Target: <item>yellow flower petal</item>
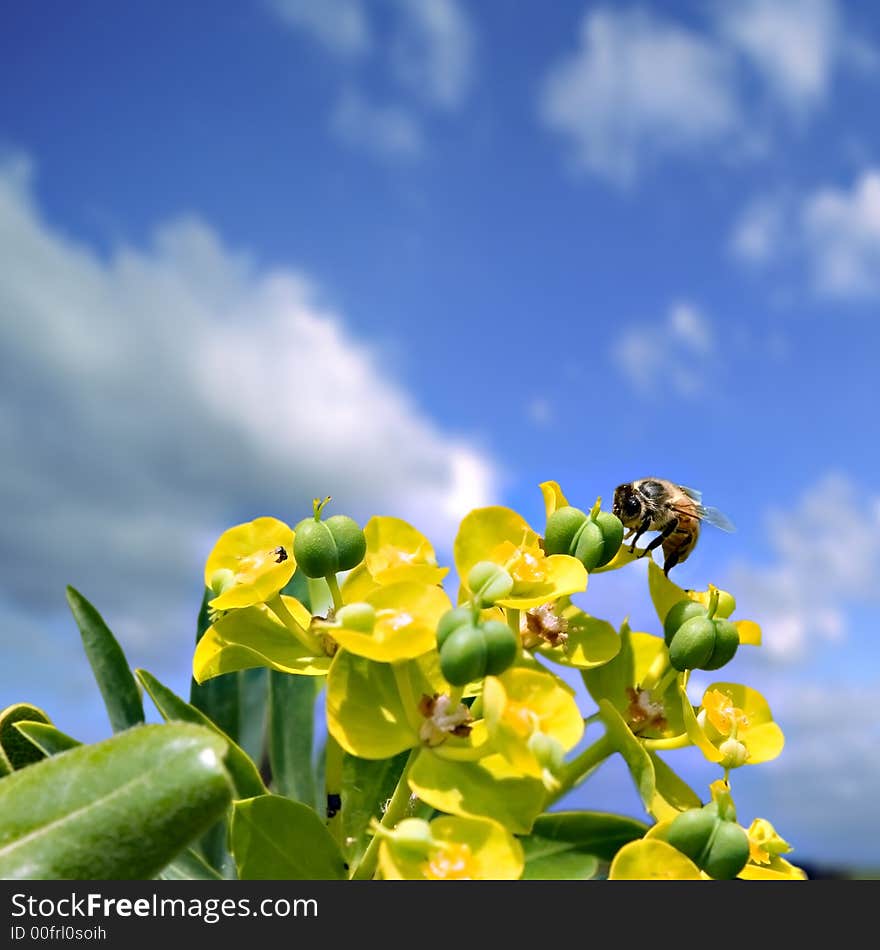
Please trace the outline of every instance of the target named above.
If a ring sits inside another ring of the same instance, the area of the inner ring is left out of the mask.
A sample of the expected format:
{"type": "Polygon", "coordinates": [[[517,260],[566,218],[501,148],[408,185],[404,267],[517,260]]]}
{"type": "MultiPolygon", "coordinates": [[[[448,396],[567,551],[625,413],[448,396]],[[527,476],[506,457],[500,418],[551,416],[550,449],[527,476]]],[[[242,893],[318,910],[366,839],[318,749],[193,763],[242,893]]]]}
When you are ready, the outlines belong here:
{"type": "Polygon", "coordinates": [[[547,481],[540,484],[540,488],[544,500],[546,516],[548,519],[558,508],[567,507],[569,504],[559,485],[556,481],[547,481]]]}
{"type": "Polygon", "coordinates": [[[440,584],[448,572],[448,568],[438,567],[434,549],[426,537],[408,522],[395,517],[375,516],[368,521],[364,528],[367,541],[366,567],[376,582],[383,585],[404,582],[435,585],[440,584]]]}
{"type": "Polygon", "coordinates": [[[609,880],[704,880],[699,869],[689,858],[665,841],[648,837],[627,843],[616,854],[609,871],[609,880]]]}

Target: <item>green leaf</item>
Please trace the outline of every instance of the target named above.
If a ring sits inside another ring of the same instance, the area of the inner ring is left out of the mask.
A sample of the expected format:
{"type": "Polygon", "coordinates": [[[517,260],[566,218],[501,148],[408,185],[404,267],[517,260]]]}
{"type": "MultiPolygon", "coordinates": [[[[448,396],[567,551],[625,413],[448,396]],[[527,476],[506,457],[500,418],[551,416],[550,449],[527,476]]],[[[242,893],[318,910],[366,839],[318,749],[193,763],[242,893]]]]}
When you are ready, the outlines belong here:
{"type": "MultiPolygon", "coordinates": [[[[610,862],[620,847],[632,840],[640,839],[648,831],[649,825],[635,819],[615,814],[586,811],[560,812],[541,814],[534,823],[532,836],[544,841],[564,845],[584,854],[591,855],[602,861],[610,862]]],[[[523,839],[524,848],[529,839],[523,839]]]]}
{"type": "Polygon", "coordinates": [[[650,755],[655,775],[656,794],[651,810],[658,822],[668,817],[674,817],[676,813],[690,809],[701,807],[702,803],[697,793],[655,753],[651,751],[650,755]]]}
{"type": "Polygon", "coordinates": [[[39,708],[27,703],[17,703],[6,708],[0,714],[0,777],[38,761],[44,757],[44,753],[39,746],[33,743],[15,727],[17,723],[28,721],[42,723],[49,723],[49,717],[39,708]]]}
{"type": "Polygon", "coordinates": [[[346,878],[345,867],[339,848],[314,810],[302,804],[280,796],[265,795],[234,803],[231,830],[231,841],[240,880],[337,880],[346,878]]]}
{"type": "Polygon", "coordinates": [[[380,760],[368,760],[345,754],[343,760],[342,823],[344,839],[348,845],[346,854],[349,864],[353,866],[359,862],[370,840],[367,830],[371,818],[382,819],[382,805],[392,796],[410,753],[406,750],[396,756],[380,760]]]}
{"type": "Polygon", "coordinates": [[[81,634],[83,646],[104,701],[113,731],[118,732],[145,721],[141,695],[122,649],[96,609],[75,589],[69,586],[66,592],[68,603],[81,634]]]}
{"type": "Polygon", "coordinates": [[[157,875],[157,879],[162,880],[223,880],[222,876],[191,848],[187,848],[183,851],[157,875]]]}
{"type": "Polygon", "coordinates": [[[0,781],[0,879],[110,880],[152,878],[226,809],[232,794],[231,782],[222,762],[227,744],[212,731],[188,725],[139,725],[96,744],[80,746],[37,763],[0,781]]]}
{"type": "MultiPolygon", "coordinates": [[[[200,684],[192,678],[190,690],[190,703],[206,715],[226,735],[237,743],[239,738],[239,678],[237,672],[218,676],[200,684]]],[[[196,644],[200,641],[210,626],[208,601],[216,595],[206,587],[197,620],[196,644]]]]}
{"type": "Polygon", "coordinates": [[[655,795],[655,774],[652,760],[643,746],[630,730],[612,702],[603,698],[599,703],[599,711],[609,738],[626,763],[646,810],[650,811],[655,795]]]}
{"type": "Polygon", "coordinates": [[[531,835],[521,840],[525,857],[525,864],[522,880],[587,880],[595,876],[599,867],[599,861],[597,857],[568,843],[531,835]]]}
{"type": "Polygon", "coordinates": [[[45,756],[51,756],[75,747],[81,744],[78,740],[62,732],[48,722],[26,721],[15,722],[15,729],[42,751],[45,756]]]}
{"type": "Polygon", "coordinates": [[[240,712],[238,732],[238,743],[255,762],[261,762],[264,754],[268,709],[268,671],[264,669],[247,669],[238,674],[239,686],[239,708],[240,712]]]}
{"type": "Polygon", "coordinates": [[[266,790],[256,766],[243,750],[226,735],[203,713],[180,698],[145,670],[137,669],[135,673],[154,703],[158,711],[166,721],[181,721],[205,726],[213,731],[227,742],[229,750],[226,757],[226,765],[232,778],[238,798],[245,798],[265,794],[266,790]]]}
{"type": "Polygon", "coordinates": [[[269,738],[268,747],[273,789],[277,793],[310,805],[315,802],[316,787],[312,764],[314,729],[314,713],[317,694],[324,682],[319,678],[287,674],[270,669],[269,674],[269,738]]]}

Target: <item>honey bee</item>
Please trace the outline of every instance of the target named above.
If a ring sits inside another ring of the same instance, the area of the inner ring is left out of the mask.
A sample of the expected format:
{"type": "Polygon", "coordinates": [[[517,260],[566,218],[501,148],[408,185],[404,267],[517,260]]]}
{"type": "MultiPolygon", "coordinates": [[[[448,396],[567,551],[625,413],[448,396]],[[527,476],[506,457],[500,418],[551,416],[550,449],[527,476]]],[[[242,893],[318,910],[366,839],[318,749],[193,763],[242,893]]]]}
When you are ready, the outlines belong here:
{"type": "Polygon", "coordinates": [[[685,561],[695,548],[699,535],[701,522],[705,521],[727,532],[736,530],[728,518],[718,509],[702,505],[700,492],[661,478],[647,478],[620,485],[615,489],[612,510],[628,530],[624,540],[632,539],[630,553],[634,552],[637,540],[647,531],[661,532],[646,547],[642,556],[661,545],[665,556],[663,570],[667,577],[672,567],[685,561]]]}

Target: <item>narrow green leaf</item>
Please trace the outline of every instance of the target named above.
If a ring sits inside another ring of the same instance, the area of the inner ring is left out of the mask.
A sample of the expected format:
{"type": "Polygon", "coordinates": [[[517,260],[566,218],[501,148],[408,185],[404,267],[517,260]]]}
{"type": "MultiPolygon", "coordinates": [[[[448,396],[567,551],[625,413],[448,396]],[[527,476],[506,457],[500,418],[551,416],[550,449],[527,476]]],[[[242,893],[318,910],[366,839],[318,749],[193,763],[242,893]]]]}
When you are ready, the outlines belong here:
{"type": "Polygon", "coordinates": [[[606,727],[608,736],[626,763],[646,810],[650,811],[653,804],[655,793],[655,774],[652,759],[643,746],[630,730],[613,703],[605,698],[599,702],[599,710],[601,718],[606,727]]]}
{"type": "Polygon", "coordinates": [[[346,877],[345,866],[339,848],[314,810],[302,804],[280,796],[265,795],[234,803],[231,830],[232,849],[235,856],[239,878],[243,880],[338,880],[346,877]]]}
{"type": "MultiPolygon", "coordinates": [[[[533,827],[533,835],[545,841],[568,845],[584,853],[592,855],[603,861],[610,862],[620,847],[632,840],[642,838],[650,827],[645,823],[629,817],[609,813],[585,811],[559,812],[546,813],[538,816],[533,827]]],[[[524,848],[528,839],[523,839],[524,848]]]]}
{"type": "Polygon", "coordinates": [[[371,818],[381,819],[383,804],[391,798],[409,756],[409,749],[393,757],[379,760],[367,760],[345,753],[343,761],[342,812],[343,838],[347,845],[346,854],[348,863],[353,866],[359,862],[370,840],[367,830],[371,818]]]}
{"type": "MultiPolygon", "coordinates": [[[[206,715],[226,735],[237,743],[239,739],[240,703],[239,678],[238,674],[232,673],[218,676],[199,684],[192,678],[190,690],[190,704],[206,715]]],[[[197,620],[196,644],[200,640],[210,626],[208,601],[215,595],[206,587],[197,620]]]]}
{"type": "Polygon", "coordinates": [[[239,688],[239,714],[238,743],[255,762],[261,763],[263,759],[266,739],[266,730],[268,714],[268,669],[255,668],[242,671],[238,674],[239,688]]]}
{"type": "Polygon", "coordinates": [[[104,880],[152,878],[227,808],[233,790],[222,760],[227,746],[219,736],[203,728],[186,725],[139,725],[98,743],[71,749],[10,775],[0,782],[0,879],[104,880]]]}
{"type": "Polygon", "coordinates": [[[526,880],[588,880],[595,876],[599,867],[599,860],[596,856],[584,851],[567,842],[555,841],[534,835],[521,839],[525,857],[525,865],[522,878],[526,880]]]}
{"type": "Polygon", "coordinates": [[[314,731],[314,713],[317,693],[322,683],[321,678],[288,674],[270,669],[269,674],[269,737],[268,748],[273,790],[277,793],[310,805],[314,803],[316,788],[312,764],[314,731]]]}
{"type": "Polygon", "coordinates": [[[141,696],[122,649],[96,609],[75,589],[68,585],[66,594],[69,605],[80,632],[85,652],[103,698],[113,730],[117,732],[144,721],[144,713],[141,696]]]}
{"type": "Polygon", "coordinates": [[[79,741],[64,733],[48,722],[23,721],[15,723],[15,729],[34,745],[40,749],[45,756],[51,756],[81,745],[79,741]]]}
{"type": "MultiPolygon", "coordinates": [[[[702,803],[696,792],[655,753],[649,753],[653,765],[655,776],[656,793],[663,801],[669,810],[681,811],[701,807],[702,803]]],[[[653,810],[658,820],[663,817],[658,810],[659,803],[655,801],[653,810]]]]}
{"type": "Polygon", "coordinates": [[[137,669],[135,674],[153,701],[158,711],[166,721],[182,721],[206,726],[220,736],[227,742],[229,749],[226,759],[226,764],[235,786],[237,797],[244,798],[265,794],[266,790],[256,766],[243,750],[227,736],[202,712],[184,701],[145,670],[137,669]]]}
{"type": "Polygon", "coordinates": [[[183,851],[157,875],[157,879],[162,880],[223,880],[222,876],[191,848],[187,848],[183,851]]]}
{"type": "Polygon", "coordinates": [[[8,707],[0,712],[0,775],[8,774],[40,760],[44,757],[44,752],[17,729],[16,724],[27,721],[43,723],[49,723],[49,717],[39,708],[27,703],[17,703],[8,707]]]}

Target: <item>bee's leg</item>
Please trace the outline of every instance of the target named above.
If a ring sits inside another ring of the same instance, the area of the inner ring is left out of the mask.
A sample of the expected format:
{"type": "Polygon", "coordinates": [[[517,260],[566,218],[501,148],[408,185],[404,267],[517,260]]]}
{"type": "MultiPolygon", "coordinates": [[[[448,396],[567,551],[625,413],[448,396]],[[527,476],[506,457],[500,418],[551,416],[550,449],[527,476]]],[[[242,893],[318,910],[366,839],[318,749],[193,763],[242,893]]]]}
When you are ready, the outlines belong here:
{"type": "Polygon", "coordinates": [[[639,525],[631,544],[629,551],[629,553],[634,553],[637,541],[649,528],[651,520],[651,516],[647,515],[639,525]]]}
{"type": "Polygon", "coordinates": [[[675,551],[671,552],[664,562],[664,575],[667,576],[672,567],[679,563],[680,558],[679,551],[675,551]]]}
{"type": "Polygon", "coordinates": [[[661,545],[668,536],[675,531],[679,523],[678,519],[673,519],[664,529],[661,533],[648,544],[644,551],[642,556],[644,556],[661,545]]]}

